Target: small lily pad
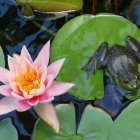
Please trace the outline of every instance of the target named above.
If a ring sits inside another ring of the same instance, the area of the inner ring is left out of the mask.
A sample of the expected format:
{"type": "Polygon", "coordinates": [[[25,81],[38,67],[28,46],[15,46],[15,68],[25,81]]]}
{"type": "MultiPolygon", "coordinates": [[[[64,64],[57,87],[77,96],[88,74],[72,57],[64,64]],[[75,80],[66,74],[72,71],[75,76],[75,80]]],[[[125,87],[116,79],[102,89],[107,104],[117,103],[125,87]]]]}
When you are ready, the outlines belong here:
{"type": "Polygon", "coordinates": [[[29,0],[31,1],[27,0],[16,0],[18,3],[22,4],[29,5],[32,9],[41,11],[46,12],[55,12],[70,11],[75,10],[82,9],[82,4],[83,6],[82,0],[29,0]]]}
{"type": "Polygon", "coordinates": [[[1,121],[0,122],[0,140],[18,140],[18,135],[16,129],[12,124],[11,119],[7,118],[9,119],[5,119],[1,121]]]}
{"type": "Polygon", "coordinates": [[[41,140],[39,139],[48,140],[94,140],[92,139],[99,140],[107,140],[109,130],[111,123],[112,125],[112,120],[110,117],[110,116],[100,109],[92,107],[91,105],[87,106],[84,112],[79,125],[77,132],[76,131],[76,122],[74,105],[72,104],[68,105],[66,104],[62,104],[55,107],[58,114],[58,117],[60,121],[61,127],[60,131],[57,135],[54,131],[50,126],[43,121],[44,120],[39,119],[36,125],[33,135],[33,140],[41,140]]]}
{"type": "Polygon", "coordinates": [[[1,45],[0,48],[0,66],[3,67],[5,66],[5,62],[4,55],[1,45]]]}
{"type": "Polygon", "coordinates": [[[77,85],[71,90],[71,94],[77,97],[82,98],[89,100],[92,100],[96,98],[102,99],[104,95],[104,90],[103,71],[101,70],[97,70],[94,76],[94,73],[88,80],[86,71],[81,70],[81,68],[85,65],[95,52],[101,43],[105,41],[108,42],[110,47],[116,43],[122,45],[127,46],[126,42],[125,41],[126,36],[130,35],[139,40],[140,40],[140,31],[133,23],[126,19],[120,16],[118,16],[111,14],[101,14],[96,16],[90,15],[83,15],[75,18],[66,23],[57,33],[52,44],[51,55],[51,61],[54,61],[64,57],[66,58],[66,60],[64,64],[62,69],[57,78],[57,80],[63,81],[67,81],[75,83],[77,85]]]}
{"type": "Polygon", "coordinates": [[[132,103],[126,108],[122,111],[122,112],[117,118],[114,122],[111,128],[110,127],[109,140],[140,140],[140,124],[139,126],[140,118],[140,99],[138,100],[137,100],[132,103]]]}

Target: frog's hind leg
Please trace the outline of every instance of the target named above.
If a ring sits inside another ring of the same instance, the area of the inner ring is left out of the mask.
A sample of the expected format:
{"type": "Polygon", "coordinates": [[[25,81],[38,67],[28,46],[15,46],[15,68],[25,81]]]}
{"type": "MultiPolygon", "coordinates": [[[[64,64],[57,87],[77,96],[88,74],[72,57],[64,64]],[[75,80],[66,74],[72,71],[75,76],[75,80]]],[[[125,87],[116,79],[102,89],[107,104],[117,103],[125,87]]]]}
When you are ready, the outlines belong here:
{"type": "Polygon", "coordinates": [[[103,42],[97,50],[90,59],[85,65],[82,69],[83,71],[84,69],[87,73],[87,78],[89,78],[94,72],[94,75],[96,70],[101,68],[106,65],[106,64],[105,60],[108,49],[108,44],[105,42],[103,42]]]}
{"type": "Polygon", "coordinates": [[[127,36],[126,39],[126,41],[131,48],[135,53],[137,56],[140,62],[140,42],[134,38],[130,36],[127,36]]]}

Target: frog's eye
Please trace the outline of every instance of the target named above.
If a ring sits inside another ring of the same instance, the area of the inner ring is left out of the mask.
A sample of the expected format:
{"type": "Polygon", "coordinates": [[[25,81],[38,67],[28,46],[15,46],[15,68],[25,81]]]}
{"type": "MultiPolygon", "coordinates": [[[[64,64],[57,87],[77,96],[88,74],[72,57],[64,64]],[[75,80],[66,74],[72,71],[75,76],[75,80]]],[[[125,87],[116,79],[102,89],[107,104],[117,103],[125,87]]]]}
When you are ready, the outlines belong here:
{"type": "Polygon", "coordinates": [[[125,79],[124,81],[125,83],[129,83],[129,79],[125,79]]]}

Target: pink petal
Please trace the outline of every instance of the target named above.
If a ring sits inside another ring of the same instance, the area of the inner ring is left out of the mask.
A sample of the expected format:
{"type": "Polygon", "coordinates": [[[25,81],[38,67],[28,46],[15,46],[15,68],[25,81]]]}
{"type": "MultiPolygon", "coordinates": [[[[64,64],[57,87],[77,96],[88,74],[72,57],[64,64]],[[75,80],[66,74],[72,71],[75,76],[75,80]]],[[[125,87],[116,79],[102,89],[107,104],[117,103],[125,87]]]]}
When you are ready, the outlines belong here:
{"type": "Polygon", "coordinates": [[[33,98],[33,95],[26,93],[28,92],[23,92],[23,96],[27,99],[29,99],[33,98]]]}
{"type": "Polygon", "coordinates": [[[17,105],[17,109],[16,107],[17,111],[22,112],[23,112],[31,108],[32,106],[27,103],[27,100],[20,100],[17,105]]]}
{"type": "Polygon", "coordinates": [[[34,108],[36,112],[39,116],[41,118],[46,122],[58,133],[60,129],[60,124],[54,107],[51,103],[47,103],[45,104],[39,104],[34,107],[34,108]]]}
{"type": "Polygon", "coordinates": [[[21,62],[24,58],[28,59],[28,60],[32,65],[33,62],[31,57],[26,47],[27,46],[23,46],[22,50],[21,51],[20,60],[21,62]]]}
{"type": "Polygon", "coordinates": [[[15,59],[9,56],[8,57],[8,64],[10,71],[11,71],[15,72],[17,67],[19,66],[19,62],[15,59]]]}
{"type": "Polygon", "coordinates": [[[43,93],[40,97],[39,95],[39,103],[49,103],[53,101],[54,99],[54,97],[47,96],[49,95],[46,93],[44,95],[43,93]]]}
{"type": "Polygon", "coordinates": [[[28,71],[29,71],[32,66],[32,64],[28,61],[29,60],[25,58],[23,59],[22,60],[20,65],[16,70],[16,76],[19,77],[17,76],[22,76],[24,74],[28,71]]]}
{"type": "Polygon", "coordinates": [[[71,88],[75,85],[73,83],[69,83],[59,82],[53,82],[51,86],[47,89],[46,88],[47,91],[45,92],[47,92],[49,96],[57,96],[65,93],[69,91],[67,90],[71,90],[69,89],[71,88]]]}
{"type": "Polygon", "coordinates": [[[11,112],[16,109],[17,104],[18,100],[11,97],[4,97],[4,98],[0,100],[0,115],[6,114],[10,112],[11,112]]]}
{"type": "Polygon", "coordinates": [[[41,86],[39,89],[35,89],[31,90],[29,94],[34,96],[38,96],[39,95],[44,94],[45,90],[45,88],[44,84],[42,85],[41,86]]]}
{"type": "Polygon", "coordinates": [[[32,106],[34,106],[38,104],[39,100],[40,99],[36,96],[37,97],[34,97],[30,99],[27,100],[27,103],[32,106]]]}
{"type": "Polygon", "coordinates": [[[26,99],[20,94],[13,91],[12,93],[11,91],[11,95],[16,98],[22,100],[26,99]]]}
{"type": "Polygon", "coordinates": [[[21,62],[21,67],[26,68],[24,69],[29,70],[32,66],[32,64],[30,62],[27,58],[23,58],[21,62]]]}
{"type": "Polygon", "coordinates": [[[5,84],[8,84],[9,82],[6,76],[7,73],[10,73],[10,71],[4,68],[0,67],[0,81],[5,84]]]}
{"type": "Polygon", "coordinates": [[[10,82],[10,86],[13,90],[14,92],[21,93],[20,89],[19,88],[17,83],[15,82],[10,82]]]}
{"type": "Polygon", "coordinates": [[[63,59],[65,58],[58,60],[53,63],[52,64],[48,66],[47,72],[48,76],[50,74],[54,76],[54,80],[55,79],[59,72],[63,64],[65,59],[63,59]]]}
{"type": "Polygon", "coordinates": [[[34,62],[34,65],[39,68],[40,67],[43,65],[46,65],[47,66],[49,61],[50,51],[49,53],[50,47],[50,41],[48,41],[44,46],[38,55],[34,62]]]}
{"type": "Polygon", "coordinates": [[[11,90],[10,86],[6,85],[2,85],[1,87],[0,85],[0,94],[4,95],[5,96],[11,96],[12,88],[11,90]]]}
{"type": "Polygon", "coordinates": [[[9,82],[9,83],[17,81],[16,80],[16,74],[14,72],[10,71],[9,71],[5,73],[5,76],[9,82]]]}
{"type": "Polygon", "coordinates": [[[43,74],[44,75],[46,76],[47,72],[47,66],[46,65],[42,65],[39,69],[38,71],[40,78],[43,74]]]}
{"type": "Polygon", "coordinates": [[[44,83],[46,86],[46,88],[49,88],[51,85],[54,79],[54,76],[52,75],[47,75],[47,76],[44,83]]]}

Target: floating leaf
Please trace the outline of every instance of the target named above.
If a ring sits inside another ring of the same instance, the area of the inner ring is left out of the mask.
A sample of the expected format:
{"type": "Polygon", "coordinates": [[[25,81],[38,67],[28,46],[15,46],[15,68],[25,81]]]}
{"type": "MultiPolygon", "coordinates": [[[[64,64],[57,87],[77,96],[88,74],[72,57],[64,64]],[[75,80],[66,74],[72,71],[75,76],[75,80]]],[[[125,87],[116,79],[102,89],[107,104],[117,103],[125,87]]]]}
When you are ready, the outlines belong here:
{"type": "Polygon", "coordinates": [[[30,6],[26,5],[23,5],[22,8],[22,15],[25,16],[33,16],[33,11],[30,6]]]}
{"type": "Polygon", "coordinates": [[[130,104],[127,108],[122,111],[122,112],[117,118],[110,129],[109,138],[109,140],[140,140],[140,123],[139,125],[140,119],[140,100],[138,100],[130,104]]]}
{"type": "Polygon", "coordinates": [[[82,9],[82,0],[29,0],[31,1],[27,0],[17,0],[18,3],[28,5],[33,9],[45,12],[55,12],[68,11],[82,9]]]}
{"type": "Polygon", "coordinates": [[[75,18],[70,21],[63,26],[57,33],[52,44],[51,55],[51,61],[54,61],[61,58],[65,57],[66,59],[65,63],[58,77],[58,80],[69,81],[74,83],[77,85],[71,90],[71,94],[77,97],[92,100],[96,98],[101,98],[103,97],[104,89],[103,76],[103,72],[102,70],[98,70],[95,75],[92,75],[88,80],[87,77],[87,73],[81,69],[88,61],[90,59],[101,43],[105,41],[109,43],[109,47],[117,43],[126,46],[126,44],[125,40],[126,36],[130,35],[140,40],[140,32],[138,28],[132,23],[128,20],[120,16],[113,15],[107,14],[101,14],[96,16],[90,15],[83,15],[75,18]]]}
{"type": "Polygon", "coordinates": [[[56,108],[61,126],[60,133],[58,134],[55,133],[52,128],[43,121],[40,118],[36,125],[33,136],[33,140],[41,140],[39,139],[48,140],[91,140],[95,139],[100,140],[107,140],[108,133],[110,126],[112,123],[112,121],[109,115],[108,115],[103,111],[101,109],[95,108],[89,105],[86,108],[81,119],[81,121],[78,129],[76,133],[76,129],[75,112],[74,105],[72,104],[68,105],[63,104],[56,106],[56,108]]]}
{"type": "Polygon", "coordinates": [[[0,140],[18,140],[18,136],[17,132],[15,128],[12,124],[11,119],[5,119],[1,121],[0,124],[0,140]]]}
{"type": "Polygon", "coordinates": [[[0,66],[4,67],[5,66],[5,62],[4,55],[1,45],[0,48],[0,66]]]}

